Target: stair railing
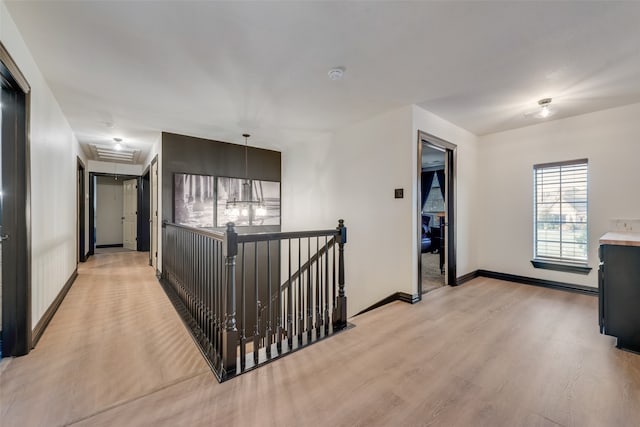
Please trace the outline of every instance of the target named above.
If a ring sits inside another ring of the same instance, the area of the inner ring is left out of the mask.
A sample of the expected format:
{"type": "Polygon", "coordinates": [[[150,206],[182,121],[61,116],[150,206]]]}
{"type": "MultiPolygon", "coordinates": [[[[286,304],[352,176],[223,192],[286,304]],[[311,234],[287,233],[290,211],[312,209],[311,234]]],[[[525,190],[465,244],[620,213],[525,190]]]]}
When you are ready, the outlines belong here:
{"type": "Polygon", "coordinates": [[[336,230],[238,234],[233,223],[229,223],[224,233],[204,230],[164,222],[163,227],[163,269],[161,283],[191,332],[202,353],[221,382],[225,380],[329,336],[347,326],[347,312],[344,273],[344,249],[347,239],[345,223],[341,220],[336,230]]]}

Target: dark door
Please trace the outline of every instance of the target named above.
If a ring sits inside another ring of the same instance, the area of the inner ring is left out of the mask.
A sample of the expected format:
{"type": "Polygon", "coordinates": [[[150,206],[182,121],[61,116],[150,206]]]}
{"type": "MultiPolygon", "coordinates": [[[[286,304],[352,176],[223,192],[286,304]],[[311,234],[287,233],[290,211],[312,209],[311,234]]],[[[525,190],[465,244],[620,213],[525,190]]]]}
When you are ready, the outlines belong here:
{"type": "Polygon", "coordinates": [[[1,264],[0,285],[2,289],[2,356],[17,356],[27,354],[31,347],[31,317],[30,306],[31,300],[29,279],[27,225],[28,199],[28,179],[29,170],[27,158],[27,119],[28,97],[15,80],[3,60],[0,64],[1,88],[0,101],[2,105],[0,133],[0,238],[1,264]]]}
{"type": "Polygon", "coordinates": [[[86,262],[85,239],[85,196],[85,169],[80,159],[78,159],[77,182],[78,224],[78,262],[86,262]]]}
{"type": "Polygon", "coordinates": [[[148,171],[147,173],[138,179],[138,220],[137,233],[137,251],[150,251],[150,230],[149,226],[150,220],[150,175],[148,171]]]}

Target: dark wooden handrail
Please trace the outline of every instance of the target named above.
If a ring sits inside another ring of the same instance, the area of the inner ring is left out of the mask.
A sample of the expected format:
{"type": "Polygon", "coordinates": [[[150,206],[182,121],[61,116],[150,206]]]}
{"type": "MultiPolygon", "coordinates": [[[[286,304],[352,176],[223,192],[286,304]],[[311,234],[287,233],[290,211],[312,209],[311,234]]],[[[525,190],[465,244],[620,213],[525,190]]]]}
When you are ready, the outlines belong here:
{"type": "Polygon", "coordinates": [[[217,240],[224,240],[225,234],[224,232],[219,231],[193,227],[181,224],[171,223],[167,221],[163,221],[163,227],[169,226],[177,228],[187,230],[195,234],[201,235],[203,236],[210,237],[217,240]]]}
{"type": "Polygon", "coordinates": [[[238,234],[238,243],[247,242],[254,242],[295,239],[302,238],[333,236],[337,235],[338,231],[335,229],[331,229],[327,230],[302,231],[288,232],[272,232],[256,233],[238,234]]]}

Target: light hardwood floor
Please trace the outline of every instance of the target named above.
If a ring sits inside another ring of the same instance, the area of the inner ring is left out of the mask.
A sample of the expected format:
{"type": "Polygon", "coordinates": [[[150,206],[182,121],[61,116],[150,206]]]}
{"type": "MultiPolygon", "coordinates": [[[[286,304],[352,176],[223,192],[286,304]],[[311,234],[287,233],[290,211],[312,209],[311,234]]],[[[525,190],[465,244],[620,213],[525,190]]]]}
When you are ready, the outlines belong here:
{"type": "Polygon", "coordinates": [[[0,375],[0,419],[3,427],[74,424],[92,426],[199,426],[368,426],[373,425],[416,426],[640,426],[640,356],[616,349],[613,338],[599,335],[597,321],[597,298],[478,277],[459,288],[443,288],[425,295],[420,304],[394,303],[350,320],[356,327],[221,385],[216,382],[153,276],[144,254],[112,254],[97,256],[82,266],[77,280],[36,349],[30,355],[12,360],[0,375]]]}

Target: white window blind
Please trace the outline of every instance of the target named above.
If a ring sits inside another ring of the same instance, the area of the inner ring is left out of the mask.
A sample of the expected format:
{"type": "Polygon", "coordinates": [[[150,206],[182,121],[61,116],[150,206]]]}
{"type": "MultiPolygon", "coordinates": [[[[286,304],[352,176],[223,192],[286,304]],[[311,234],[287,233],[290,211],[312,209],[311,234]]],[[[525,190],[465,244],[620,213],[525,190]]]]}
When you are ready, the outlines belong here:
{"type": "Polygon", "coordinates": [[[586,262],[588,250],[588,224],[587,220],[588,204],[588,159],[581,159],[572,161],[546,164],[534,165],[534,227],[535,239],[534,258],[539,259],[554,260],[564,262],[586,262]]]}

